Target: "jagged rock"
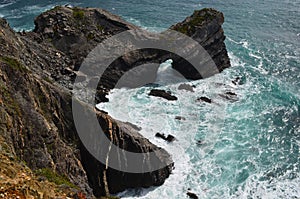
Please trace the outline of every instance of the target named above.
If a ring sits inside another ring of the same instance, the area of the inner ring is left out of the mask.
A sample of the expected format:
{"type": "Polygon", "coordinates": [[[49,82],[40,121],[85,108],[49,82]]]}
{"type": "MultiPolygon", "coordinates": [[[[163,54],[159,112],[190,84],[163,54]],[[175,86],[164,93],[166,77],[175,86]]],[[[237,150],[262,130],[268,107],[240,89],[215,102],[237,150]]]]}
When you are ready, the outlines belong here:
{"type": "MultiPolygon", "coordinates": [[[[109,168],[106,171],[106,176],[109,193],[116,193],[125,190],[126,188],[158,186],[163,184],[165,179],[169,176],[173,168],[173,164],[170,156],[166,151],[154,145],[140,135],[137,130],[130,125],[113,119],[108,115],[98,112],[97,114],[98,120],[104,132],[108,138],[112,135],[113,143],[118,146],[118,147],[127,151],[138,153],[143,153],[144,158],[131,162],[127,161],[127,156],[120,156],[119,164],[123,167],[138,166],[142,168],[152,167],[151,162],[146,161],[144,160],[149,160],[149,152],[157,151],[156,155],[157,160],[160,164],[164,164],[168,165],[161,169],[148,173],[127,173],[109,168]],[[110,130],[107,126],[111,126],[110,130]],[[158,149],[161,149],[159,152],[158,149]]],[[[84,149],[81,151],[85,169],[86,169],[89,179],[89,181],[93,189],[96,196],[100,196],[105,191],[104,187],[104,176],[103,172],[105,169],[105,165],[101,164],[84,149]],[[98,179],[103,179],[100,183],[98,179]]],[[[111,156],[108,158],[118,158],[115,151],[110,151],[111,156]]],[[[108,149],[101,148],[101,151],[105,154],[108,149]]]]}
{"type": "MultiPolygon", "coordinates": [[[[78,70],[83,60],[90,51],[98,44],[105,39],[123,31],[139,28],[125,21],[118,17],[100,9],[95,9],[89,8],[85,9],[79,8],[57,7],[42,14],[36,18],[35,22],[36,26],[33,33],[28,33],[27,36],[46,45],[50,43],[56,47],[56,49],[62,51],[74,64],[71,68],[78,70]],[[55,26],[54,33],[49,34],[47,30],[55,26]]],[[[223,14],[213,9],[204,9],[193,12],[195,13],[183,21],[171,27],[171,29],[184,33],[191,37],[202,45],[212,58],[216,65],[220,71],[230,66],[230,64],[224,42],[225,36],[221,26],[224,21],[223,14]]],[[[106,88],[113,89],[124,73],[137,66],[147,63],[160,63],[168,59],[173,59],[173,67],[188,79],[199,79],[203,77],[187,62],[178,56],[162,50],[156,49],[143,49],[128,53],[116,60],[110,65],[108,70],[103,74],[99,83],[106,88]]],[[[146,71],[149,77],[155,76],[156,71],[158,66],[157,66],[146,71]]],[[[58,76],[63,79],[59,81],[65,81],[64,76],[58,76]]],[[[96,99],[104,99],[97,96],[96,99]]]]}
{"type": "Polygon", "coordinates": [[[171,92],[157,89],[152,89],[149,94],[149,95],[157,97],[160,97],[168,100],[173,101],[177,100],[177,97],[172,95],[171,92]]]}
{"type": "MultiPolygon", "coordinates": [[[[194,11],[193,15],[187,18],[183,21],[171,27],[171,29],[178,31],[189,36],[193,39],[197,41],[208,53],[215,63],[220,72],[226,68],[230,67],[230,62],[224,41],[225,39],[224,32],[222,28],[222,24],[224,23],[224,17],[222,13],[213,9],[209,8],[205,8],[205,9],[194,11]]],[[[201,75],[187,62],[182,59],[173,60],[173,67],[177,70],[187,78],[192,79],[202,79],[201,75]]]]}
{"type": "Polygon", "coordinates": [[[196,100],[198,101],[202,101],[208,103],[212,103],[212,100],[206,97],[201,97],[196,100]]]}
{"type": "Polygon", "coordinates": [[[175,141],[176,138],[172,135],[169,134],[167,137],[163,134],[159,133],[156,133],[155,137],[157,137],[162,139],[168,142],[172,142],[175,141]]]}
{"type": "Polygon", "coordinates": [[[241,76],[243,77],[237,77],[231,82],[235,85],[241,85],[245,84],[246,79],[245,76],[241,76]]]}

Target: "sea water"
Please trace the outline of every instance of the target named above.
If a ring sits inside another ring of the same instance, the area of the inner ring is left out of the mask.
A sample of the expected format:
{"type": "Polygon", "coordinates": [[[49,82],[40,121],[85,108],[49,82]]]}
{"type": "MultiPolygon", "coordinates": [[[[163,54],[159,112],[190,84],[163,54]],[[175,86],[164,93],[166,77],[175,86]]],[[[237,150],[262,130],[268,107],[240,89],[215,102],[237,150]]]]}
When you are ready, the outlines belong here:
{"type": "MultiPolygon", "coordinates": [[[[30,30],[34,27],[33,20],[36,15],[56,5],[64,5],[101,7],[121,16],[125,19],[150,31],[161,31],[191,15],[193,10],[208,7],[213,7],[223,12],[225,16],[224,30],[227,37],[226,44],[231,61],[232,67],[210,78],[189,82],[194,87],[194,92],[177,89],[181,83],[164,83],[158,88],[170,91],[178,97],[178,101],[169,101],[147,95],[153,87],[144,87],[133,89],[120,88],[112,90],[109,96],[110,102],[97,105],[117,119],[134,123],[142,128],[141,133],[155,144],[166,149],[172,156],[175,163],[175,170],[162,186],[146,189],[128,190],[118,195],[127,198],[172,198],[177,199],[187,198],[186,193],[188,189],[202,198],[300,198],[300,42],[300,1],[279,0],[247,1],[228,0],[200,1],[159,0],[145,1],[122,0],[110,1],[98,0],[84,1],[80,0],[70,1],[37,1],[5,0],[0,2],[0,15],[6,18],[15,30],[30,30]],[[172,143],[168,143],[155,137],[156,132],[174,135],[177,139],[172,143]],[[227,92],[237,93],[235,100],[228,100],[223,96],[227,92]],[[196,100],[203,96],[213,99],[211,104],[196,100]],[[242,83],[235,85],[231,81],[240,76],[242,83]],[[176,120],[175,116],[183,116],[185,120],[176,120]]],[[[164,71],[171,70],[169,62],[157,75],[164,77],[164,71]]]]}

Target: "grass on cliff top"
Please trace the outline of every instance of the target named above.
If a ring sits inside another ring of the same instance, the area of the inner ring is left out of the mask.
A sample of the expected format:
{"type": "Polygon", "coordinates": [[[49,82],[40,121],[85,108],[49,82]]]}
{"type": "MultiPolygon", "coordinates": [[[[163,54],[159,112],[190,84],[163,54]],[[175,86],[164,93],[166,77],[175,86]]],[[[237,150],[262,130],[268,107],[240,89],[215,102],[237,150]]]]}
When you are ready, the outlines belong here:
{"type": "Polygon", "coordinates": [[[0,57],[1,60],[12,68],[12,69],[17,70],[21,72],[28,72],[28,69],[20,63],[20,62],[13,58],[4,56],[5,57],[0,57]]]}
{"type": "Polygon", "coordinates": [[[57,185],[63,185],[63,184],[68,186],[72,188],[76,188],[77,189],[78,187],[69,181],[66,176],[63,176],[56,173],[50,169],[48,168],[42,168],[44,169],[39,169],[35,171],[35,174],[41,176],[46,177],[48,181],[55,183],[57,185]]]}
{"type": "Polygon", "coordinates": [[[80,8],[76,8],[76,6],[73,10],[73,17],[76,19],[83,19],[84,17],[84,11],[79,9],[80,8]]]}
{"type": "Polygon", "coordinates": [[[193,14],[190,21],[183,25],[177,28],[176,30],[184,34],[188,34],[191,32],[195,31],[195,26],[201,25],[204,21],[210,21],[214,19],[215,18],[215,14],[212,10],[208,8],[205,8],[201,10],[196,10],[193,14]],[[206,13],[204,14],[200,14],[204,12],[206,13]],[[211,13],[212,11],[213,13],[211,13]]]}

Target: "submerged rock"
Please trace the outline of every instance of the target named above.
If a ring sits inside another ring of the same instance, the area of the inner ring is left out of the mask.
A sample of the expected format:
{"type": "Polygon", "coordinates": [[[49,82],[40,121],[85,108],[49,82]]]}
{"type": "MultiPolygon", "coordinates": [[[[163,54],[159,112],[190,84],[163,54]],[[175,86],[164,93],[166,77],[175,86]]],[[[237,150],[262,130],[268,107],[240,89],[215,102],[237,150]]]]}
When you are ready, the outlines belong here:
{"type": "Polygon", "coordinates": [[[226,94],[219,94],[219,96],[221,96],[223,98],[232,102],[234,102],[238,101],[238,97],[236,93],[229,91],[227,92],[224,93],[226,94]]]}
{"type": "Polygon", "coordinates": [[[151,96],[160,97],[166,99],[170,101],[174,101],[178,99],[177,97],[172,95],[170,91],[161,90],[157,89],[152,89],[149,94],[151,96]]]}

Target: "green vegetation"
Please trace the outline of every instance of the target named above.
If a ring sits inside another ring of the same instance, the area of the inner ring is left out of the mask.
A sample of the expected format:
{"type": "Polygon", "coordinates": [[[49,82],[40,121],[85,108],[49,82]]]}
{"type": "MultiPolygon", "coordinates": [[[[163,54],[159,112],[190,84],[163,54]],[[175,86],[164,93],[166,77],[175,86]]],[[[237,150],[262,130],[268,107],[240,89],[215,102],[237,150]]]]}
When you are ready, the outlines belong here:
{"type": "Polygon", "coordinates": [[[70,182],[66,176],[63,176],[59,175],[53,171],[49,168],[42,168],[44,169],[39,169],[35,171],[36,175],[39,175],[47,178],[47,180],[56,184],[57,185],[63,185],[63,184],[68,186],[72,188],[78,188],[78,187],[74,185],[74,184],[70,182]]]}
{"type": "Polygon", "coordinates": [[[187,34],[191,32],[195,31],[195,26],[199,26],[200,25],[205,21],[209,21],[214,19],[215,17],[214,13],[210,13],[212,12],[211,9],[207,8],[203,8],[205,9],[195,11],[191,18],[191,20],[185,24],[180,26],[181,27],[177,27],[176,30],[184,34],[187,34]]]}
{"type": "Polygon", "coordinates": [[[89,41],[94,39],[95,37],[96,36],[92,33],[89,33],[87,36],[87,40],[89,41]]]}
{"type": "Polygon", "coordinates": [[[77,19],[83,19],[84,17],[84,11],[79,9],[80,8],[74,8],[73,11],[73,17],[77,19]]]}
{"type": "Polygon", "coordinates": [[[100,31],[103,31],[104,29],[104,27],[100,25],[97,25],[97,29],[100,31]]]}
{"type": "Polygon", "coordinates": [[[1,57],[1,60],[12,68],[21,72],[28,72],[28,69],[20,63],[15,59],[10,57],[1,57]]]}

